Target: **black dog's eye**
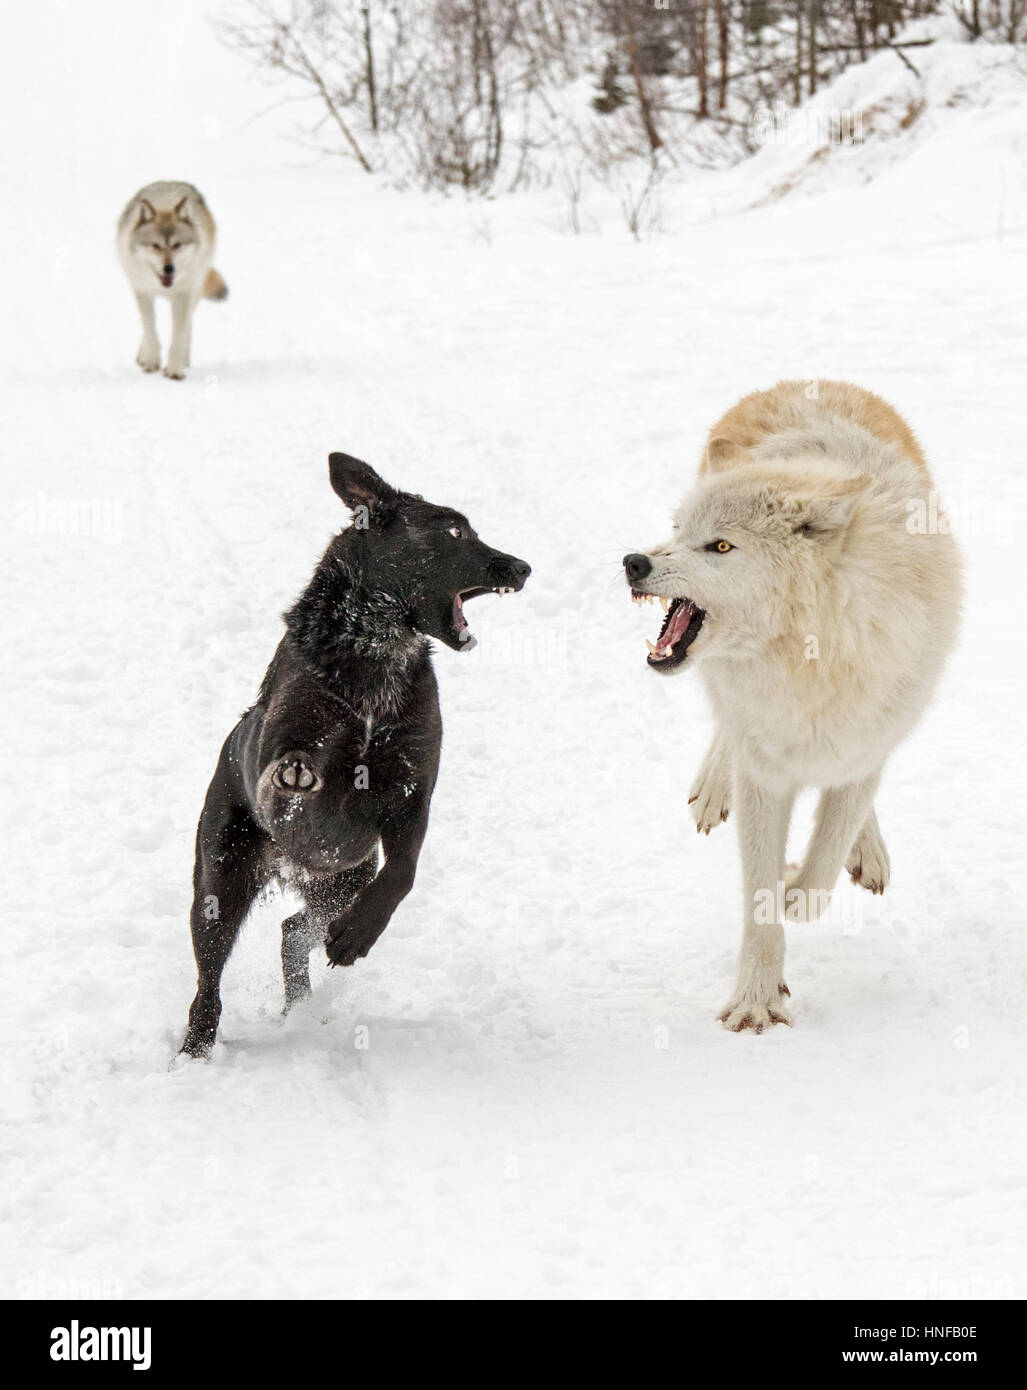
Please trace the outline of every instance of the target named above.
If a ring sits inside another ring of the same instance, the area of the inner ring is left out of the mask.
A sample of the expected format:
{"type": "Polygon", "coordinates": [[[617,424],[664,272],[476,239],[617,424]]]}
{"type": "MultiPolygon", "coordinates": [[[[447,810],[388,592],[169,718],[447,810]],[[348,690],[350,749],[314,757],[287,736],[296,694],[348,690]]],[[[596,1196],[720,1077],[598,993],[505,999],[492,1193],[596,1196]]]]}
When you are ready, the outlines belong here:
{"type": "Polygon", "coordinates": [[[455,538],[460,539],[464,538],[464,531],[458,526],[451,526],[449,529],[449,534],[455,538]]]}
{"type": "Polygon", "coordinates": [[[718,539],[706,544],[705,549],[710,552],[725,554],[736,548],[724,539],[718,539]]]}

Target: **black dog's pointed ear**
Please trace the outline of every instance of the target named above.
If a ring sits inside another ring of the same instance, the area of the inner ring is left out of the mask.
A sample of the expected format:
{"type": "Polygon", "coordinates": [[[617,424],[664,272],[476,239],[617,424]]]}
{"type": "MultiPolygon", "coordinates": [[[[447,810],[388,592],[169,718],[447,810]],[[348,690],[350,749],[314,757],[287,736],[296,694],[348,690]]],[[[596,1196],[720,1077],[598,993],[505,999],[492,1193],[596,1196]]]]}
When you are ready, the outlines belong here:
{"type": "Polygon", "coordinates": [[[362,506],[369,511],[379,505],[393,501],[397,496],[396,490],[384,481],[367,463],[340,452],[334,452],[329,455],[330,480],[334,491],[351,510],[362,506]]]}

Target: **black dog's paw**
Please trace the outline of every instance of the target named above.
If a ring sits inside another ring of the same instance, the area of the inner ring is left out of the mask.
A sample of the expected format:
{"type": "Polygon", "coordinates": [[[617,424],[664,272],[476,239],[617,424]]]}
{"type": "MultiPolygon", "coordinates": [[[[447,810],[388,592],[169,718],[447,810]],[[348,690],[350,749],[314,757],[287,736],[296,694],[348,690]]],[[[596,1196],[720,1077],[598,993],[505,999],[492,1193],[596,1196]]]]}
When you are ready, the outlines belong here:
{"type": "Polygon", "coordinates": [[[356,915],[347,913],[332,922],[326,942],[326,952],[331,966],[352,966],[357,960],[365,957],[381,933],[382,928],[356,915]]]}
{"type": "Polygon", "coordinates": [[[200,1059],[205,1059],[209,1058],[215,1043],[217,1029],[203,1026],[189,1026],[178,1056],[185,1056],[200,1059]]]}
{"type": "Polygon", "coordinates": [[[271,781],[277,790],[290,795],[315,793],[323,787],[323,779],[301,752],[293,752],[282,756],[270,770],[271,781]]]}

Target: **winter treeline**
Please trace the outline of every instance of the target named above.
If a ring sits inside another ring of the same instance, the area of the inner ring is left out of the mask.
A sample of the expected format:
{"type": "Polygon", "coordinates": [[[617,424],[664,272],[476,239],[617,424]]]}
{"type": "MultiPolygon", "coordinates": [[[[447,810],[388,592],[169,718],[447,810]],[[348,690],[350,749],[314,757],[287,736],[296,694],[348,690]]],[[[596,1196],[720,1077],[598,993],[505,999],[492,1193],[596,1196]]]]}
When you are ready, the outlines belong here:
{"type": "Polygon", "coordinates": [[[602,173],[623,159],[645,154],[656,164],[686,160],[717,164],[753,149],[756,113],[771,106],[796,105],[847,66],[887,47],[909,66],[931,37],[909,22],[946,14],[968,39],[1027,40],[1027,0],[241,0],[222,25],[223,36],[268,71],[293,78],[298,92],[313,99],[316,115],[302,128],[305,139],[355,158],[366,170],[385,169],[396,181],[480,191],[560,178],[571,188],[584,173],[602,173]]]}

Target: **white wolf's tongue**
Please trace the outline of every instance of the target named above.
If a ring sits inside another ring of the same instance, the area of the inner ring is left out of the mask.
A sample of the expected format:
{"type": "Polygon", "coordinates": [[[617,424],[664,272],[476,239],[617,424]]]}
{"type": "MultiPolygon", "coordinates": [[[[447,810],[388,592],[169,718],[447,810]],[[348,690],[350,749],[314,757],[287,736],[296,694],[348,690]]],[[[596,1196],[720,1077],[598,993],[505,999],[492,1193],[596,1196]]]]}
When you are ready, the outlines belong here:
{"type": "Polygon", "coordinates": [[[667,629],[658,641],[657,652],[669,651],[684,633],[688,626],[694,611],[691,603],[686,600],[682,600],[675,609],[668,624],[667,629]]]}

